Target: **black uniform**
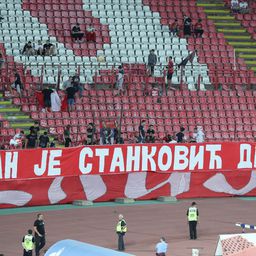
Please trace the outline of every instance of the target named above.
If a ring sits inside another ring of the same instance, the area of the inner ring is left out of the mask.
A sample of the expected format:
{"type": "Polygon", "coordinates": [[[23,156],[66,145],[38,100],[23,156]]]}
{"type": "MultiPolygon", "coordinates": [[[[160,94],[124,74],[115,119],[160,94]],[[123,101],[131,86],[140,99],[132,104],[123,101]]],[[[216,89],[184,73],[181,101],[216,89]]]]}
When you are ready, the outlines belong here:
{"type": "Polygon", "coordinates": [[[39,255],[40,250],[44,247],[46,242],[45,239],[45,227],[44,222],[43,220],[39,220],[37,219],[34,223],[34,227],[36,227],[41,236],[39,236],[36,232],[35,235],[35,250],[36,256],[40,256],[39,255]]]}

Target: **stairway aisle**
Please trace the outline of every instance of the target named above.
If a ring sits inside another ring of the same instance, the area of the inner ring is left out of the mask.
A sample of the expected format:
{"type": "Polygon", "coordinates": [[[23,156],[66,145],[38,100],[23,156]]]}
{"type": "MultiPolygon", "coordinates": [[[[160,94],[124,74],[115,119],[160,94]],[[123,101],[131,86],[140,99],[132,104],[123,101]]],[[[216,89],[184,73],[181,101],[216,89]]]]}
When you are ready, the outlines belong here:
{"type": "Polygon", "coordinates": [[[248,68],[256,72],[256,41],[252,39],[250,34],[246,30],[230,11],[230,9],[226,6],[222,0],[197,0],[197,5],[204,8],[204,11],[207,15],[208,19],[212,20],[216,27],[218,32],[223,33],[225,38],[229,44],[233,46],[235,50],[237,57],[243,58],[248,68]]]}
{"type": "Polygon", "coordinates": [[[5,99],[1,93],[0,96],[0,126],[0,135],[1,139],[0,140],[0,144],[3,145],[7,143],[9,143],[10,138],[14,136],[17,130],[17,129],[24,130],[26,134],[28,133],[28,129],[34,124],[32,119],[27,115],[22,112],[19,108],[13,105],[11,100],[9,99],[5,99]]]}

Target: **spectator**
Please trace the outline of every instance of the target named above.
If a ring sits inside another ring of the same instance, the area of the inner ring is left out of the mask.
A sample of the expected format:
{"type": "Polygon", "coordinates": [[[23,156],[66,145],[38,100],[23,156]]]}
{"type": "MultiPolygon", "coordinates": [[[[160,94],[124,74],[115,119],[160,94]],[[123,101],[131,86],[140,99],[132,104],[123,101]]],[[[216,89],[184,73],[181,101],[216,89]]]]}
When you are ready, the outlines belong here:
{"type": "Polygon", "coordinates": [[[23,143],[25,138],[24,131],[21,131],[15,135],[10,141],[10,146],[14,146],[16,148],[22,148],[23,143]]]}
{"type": "Polygon", "coordinates": [[[198,126],[197,128],[196,141],[198,143],[203,143],[205,139],[205,134],[204,134],[202,126],[198,126]]]}
{"type": "Polygon", "coordinates": [[[37,136],[40,130],[39,123],[38,121],[35,121],[33,126],[32,126],[28,129],[31,131],[29,132],[34,131],[37,136]]]}
{"type": "Polygon", "coordinates": [[[181,143],[185,142],[185,137],[184,133],[185,129],[186,128],[182,127],[180,128],[180,132],[176,134],[177,142],[177,143],[181,143]]]}
{"type": "Polygon", "coordinates": [[[82,39],[84,35],[83,31],[82,33],[81,31],[79,23],[78,23],[74,26],[73,27],[71,31],[71,35],[73,39],[74,37],[75,42],[82,42],[82,39]]]}
{"type": "Polygon", "coordinates": [[[30,41],[24,45],[22,52],[23,55],[30,56],[34,55],[35,52],[32,45],[31,41],[30,41]]]}
{"type": "Polygon", "coordinates": [[[172,78],[174,71],[174,66],[171,55],[169,58],[167,70],[167,78],[168,88],[170,88],[171,90],[172,84],[172,78]]]}
{"type": "Polygon", "coordinates": [[[239,4],[240,13],[242,14],[249,13],[249,9],[248,2],[244,0],[241,0],[239,4]]]}
{"type": "Polygon", "coordinates": [[[139,128],[139,132],[138,143],[145,143],[145,131],[144,127],[146,122],[145,120],[142,120],[140,125],[139,128]]]}
{"type": "Polygon", "coordinates": [[[195,38],[196,37],[202,37],[202,36],[204,32],[202,25],[202,20],[200,19],[197,20],[199,21],[195,24],[194,29],[195,38]]]}
{"type": "Polygon", "coordinates": [[[76,90],[76,92],[79,92],[80,99],[82,97],[83,91],[84,89],[81,83],[80,82],[80,76],[77,74],[75,74],[72,78],[72,85],[76,90]]]}
{"type": "Polygon", "coordinates": [[[35,43],[35,51],[37,55],[43,56],[44,48],[44,47],[41,40],[40,39],[36,45],[35,43]]]}
{"type": "Polygon", "coordinates": [[[191,28],[192,22],[191,18],[190,18],[186,16],[184,16],[184,35],[186,38],[191,36],[191,28]]]}
{"type": "Polygon", "coordinates": [[[177,142],[172,135],[171,137],[170,135],[170,141],[167,143],[173,144],[177,143],[177,142]]]}
{"type": "Polygon", "coordinates": [[[122,136],[122,133],[118,132],[118,134],[116,138],[116,144],[124,144],[124,140],[122,136]]]}
{"type": "Polygon", "coordinates": [[[96,36],[95,29],[93,27],[89,27],[86,31],[86,38],[87,42],[96,42],[96,36]]]}
{"type": "Polygon", "coordinates": [[[195,143],[196,142],[197,132],[197,127],[195,127],[192,135],[190,139],[191,144],[192,143],[195,143]]]}
{"type": "Polygon", "coordinates": [[[118,90],[118,94],[122,94],[120,93],[124,91],[123,85],[124,81],[124,70],[121,64],[118,68],[118,72],[116,80],[116,86],[118,90]]]}
{"type": "Polygon", "coordinates": [[[43,148],[47,148],[50,141],[46,131],[42,134],[44,135],[40,135],[39,140],[39,147],[43,148]]]}
{"type": "Polygon", "coordinates": [[[67,125],[65,130],[64,131],[64,135],[63,133],[64,139],[65,147],[70,147],[70,145],[72,141],[70,135],[70,127],[71,129],[70,125],[67,125]]]}
{"type": "Polygon", "coordinates": [[[45,56],[51,56],[55,55],[55,47],[51,42],[50,44],[50,40],[47,40],[45,44],[43,46],[43,52],[45,56]]]}
{"type": "Polygon", "coordinates": [[[0,73],[1,75],[1,70],[3,67],[5,61],[3,55],[1,51],[0,53],[0,73]]]}
{"type": "Polygon", "coordinates": [[[56,143],[54,142],[58,139],[53,138],[50,143],[50,148],[55,148],[56,147],[56,143]]]}
{"type": "Polygon", "coordinates": [[[76,91],[75,87],[71,86],[73,87],[68,87],[66,90],[67,95],[68,109],[69,112],[74,111],[75,107],[74,104],[75,106],[75,97],[76,91]]]}
{"type": "Polygon", "coordinates": [[[15,81],[11,84],[11,88],[9,89],[11,89],[11,93],[12,93],[12,89],[16,90],[20,97],[22,97],[22,93],[23,85],[21,81],[21,79],[19,73],[16,72],[15,75],[15,81]]]}
{"type": "Polygon", "coordinates": [[[157,62],[157,57],[155,53],[153,52],[155,52],[153,48],[151,51],[150,49],[150,53],[148,57],[148,63],[149,75],[152,76],[154,75],[154,68],[157,62]]]}
{"type": "Polygon", "coordinates": [[[52,112],[57,112],[61,110],[61,100],[59,96],[57,91],[54,89],[50,96],[51,100],[51,108],[52,112]]]}
{"type": "Polygon", "coordinates": [[[169,134],[167,134],[163,139],[163,140],[165,143],[169,143],[172,139],[172,136],[169,134]]]}
{"type": "Polygon", "coordinates": [[[109,144],[108,139],[109,132],[106,126],[106,123],[104,122],[102,122],[102,128],[100,130],[100,145],[102,145],[109,144]]]}
{"type": "Polygon", "coordinates": [[[231,0],[231,9],[233,13],[235,13],[239,12],[239,1],[237,0],[231,0]]]}
{"type": "Polygon", "coordinates": [[[68,80],[64,81],[63,84],[63,88],[65,91],[68,87],[72,87],[72,85],[73,77],[71,76],[69,76],[68,80]]]}
{"type": "Polygon", "coordinates": [[[171,32],[173,36],[178,36],[179,32],[179,28],[178,21],[176,18],[175,21],[172,23],[171,28],[171,32]]]}
{"type": "MultiPolygon", "coordinates": [[[[161,91],[158,85],[159,84],[152,84],[152,89],[151,94],[153,97],[157,97],[161,95],[161,91]]],[[[146,95],[150,95],[150,92],[146,90],[144,90],[145,94],[146,95]]]]}
{"type": "Polygon", "coordinates": [[[94,141],[95,127],[93,123],[89,123],[87,127],[87,137],[86,144],[89,145],[93,145],[94,143],[94,141]]]}
{"type": "Polygon", "coordinates": [[[114,138],[115,144],[124,144],[124,138],[123,140],[121,130],[117,121],[115,121],[115,126],[113,130],[114,132],[114,138]]]}
{"type": "Polygon", "coordinates": [[[49,87],[46,88],[42,90],[44,101],[44,107],[46,111],[46,112],[50,110],[51,106],[51,93],[53,93],[53,90],[49,87]]]}
{"type": "Polygon", "coordinates": [[[146,142],[149,143],[154,143],[155,141],[155,133],[154,126],[152,125],[150,125],[148,130],[147,131],[146,142]]]}
{"type": "Polygon", "coordinates": [[[107,140],[107,144],[109,144],[113,145],[115,141],[115,128],[109,128],[108,131],[107,140]]]}
{"type": "Polygon", "coordinates": [[[24,147],[29,148],[36,148],[37,146],[37,139],[38,139],[37,135],[33,129],[31,132],[30,130],[30,134],[26,136],[26,146],[24,147]]]}

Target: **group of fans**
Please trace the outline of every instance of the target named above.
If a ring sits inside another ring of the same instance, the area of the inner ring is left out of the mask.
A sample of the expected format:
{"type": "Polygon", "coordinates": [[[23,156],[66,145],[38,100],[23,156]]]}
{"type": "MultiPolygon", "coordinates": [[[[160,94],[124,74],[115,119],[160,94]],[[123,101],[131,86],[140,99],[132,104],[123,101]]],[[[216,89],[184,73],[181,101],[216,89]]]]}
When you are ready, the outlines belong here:
{"type": "MultiPolygon", "coordinates": [[[[71,130],[71,126],[67,125],[61,138],[54,137],[49,136],[47,131],[45,131],[40,135],[39,123],[35,120],[35,124],[29,128],[29,134],[26,136],[23,130],[19,131],[10,141],[11,148],[24,148],[28,149],[40,147],[43,148],[51,147],[55,147],[58,140],[63,143],[65,147],[75,146],[76,142],[72,139],[71,130]]],[[[139,126],[138,134],[135,138],[137,143],[153,143],[157,142],[172,143],[183,143],[187,142],[194,143],[201,143],[205,141],[205,135],[203,131],[202,126],[195,127],[194,132],[191,134],[186,133],[184,127],[181,127],[179,132],[173,135],[168,134],[163,138],[156,138],[156,133],[153,125],[149,123],[148,130],[145,129],[146,120],[142,120],[139,126]]],[[[86,139],[80,144],[89,145],[94,145],[98,144],[103,145],[124,144],[124,140],[123,135],[119,127],[117,122],[108,122],[107,124],[103,120],[99,133],[99,141],[96,137],[97,133],[95,123],[88,123],[86,131],[87,132],[86,139]]]]}

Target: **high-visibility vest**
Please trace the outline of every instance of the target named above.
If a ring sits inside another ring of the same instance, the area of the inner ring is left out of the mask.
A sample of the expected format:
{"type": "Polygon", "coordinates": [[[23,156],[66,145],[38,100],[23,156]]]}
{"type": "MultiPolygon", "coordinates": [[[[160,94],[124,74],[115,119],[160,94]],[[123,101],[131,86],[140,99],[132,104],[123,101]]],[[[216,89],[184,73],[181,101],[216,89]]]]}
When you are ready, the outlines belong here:
{"type": "Polygon", "coordinates": [[[197,212],[197,208],[195,207],[189,207],[188,212],[188,221],[197,221],[198,219],[197,212]]]}
{"type": "Polygon", "coordinates": [[[116,232],[120,232],[125,233],[127,232],[127,228],[125,220],[124,219],[119,221],[118,222],[116,228],[116,232]],[[123,221],[125,224],[123,227],[121,224],[123,221]]]}
{"type": "Polygon", "coordinates": [[[33,250],[34,246],[33,240],[33,236],[31,235],[26,235],[24,238],[24,242],[22,244],[24,249],[28,251],[29,250],[33,250]]]}

